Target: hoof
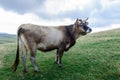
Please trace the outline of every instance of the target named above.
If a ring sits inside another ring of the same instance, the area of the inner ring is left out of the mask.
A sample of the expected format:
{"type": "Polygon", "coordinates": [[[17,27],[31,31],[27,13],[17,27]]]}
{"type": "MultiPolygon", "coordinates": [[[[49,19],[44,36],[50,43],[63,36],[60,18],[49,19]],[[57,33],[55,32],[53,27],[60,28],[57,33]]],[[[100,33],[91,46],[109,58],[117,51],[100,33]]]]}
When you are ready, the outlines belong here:
{"type": "Polygon", "coordinates": [[[35,71],[33,72],[38,73],[40,71],[35,71]]]}
{"type": "Polygon", "coordinates": [[[22,71],[24,75],[25,74],[28,72],[25,70],[22,71]]]}
{"type": "Polygon", "coordinates": [[[54,64],[58,64],[56,60],[54,63],[54,64]]]}
{"type": "Polygon", "coordinates": [[[34,70],[35,73],[38,73],[39,71],[34,70]]]}
{"type": "Polygon", "coordinates": [[[58,66],[61,70],[62,66],[61,65],[58,66]]]}
{"type": "Polygon", "coordinates": [[[33,72],[37,72],[35,73],[39,72],[38,68],[37,68],[33,70],[35,71],[33,72]]]}
{"type": "Polygon", "coordinates": [[[15,72],[17,69],[17,67],[11,66],[12,71],[15,72]]]}

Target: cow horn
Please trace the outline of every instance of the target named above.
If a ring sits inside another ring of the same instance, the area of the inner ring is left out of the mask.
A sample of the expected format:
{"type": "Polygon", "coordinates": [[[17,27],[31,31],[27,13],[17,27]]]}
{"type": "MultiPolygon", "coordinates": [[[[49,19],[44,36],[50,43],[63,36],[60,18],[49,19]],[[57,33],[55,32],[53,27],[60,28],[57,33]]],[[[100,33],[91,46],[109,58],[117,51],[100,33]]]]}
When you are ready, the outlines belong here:
{"type": "Polygon", "coordinates": [[[84,20],[87,21],[89,19],[87,18],[84,20]]]}
{"type": "Polygon", "coordinates": [[[77,17],[76,21],[80,20],[78,19],[77,17]]]}

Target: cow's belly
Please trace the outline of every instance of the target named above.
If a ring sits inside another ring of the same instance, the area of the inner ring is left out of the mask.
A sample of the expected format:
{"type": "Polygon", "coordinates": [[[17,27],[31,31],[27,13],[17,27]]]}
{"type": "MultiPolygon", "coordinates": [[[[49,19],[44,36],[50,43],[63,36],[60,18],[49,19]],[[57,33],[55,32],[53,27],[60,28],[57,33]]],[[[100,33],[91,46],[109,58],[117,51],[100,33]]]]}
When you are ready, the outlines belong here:
{"type": "Polygon", "coordinates": [[[38,50],[45,51],[50,51],[58,48],[58,45],[57,44],[53,44],[47,43],[49,44],[45,43],[39,43],[37,47],[38,50]]]}
{"type": "Polygon", "coordinates": [[[47,35],[46,33],[46,37],[45,35],[43,39],[42,37],[42,41],[38,44],[38,49],[42,51],[47,51],[55,49],[57,49],[63,39],[63,35],[61,31],[55,29],[51,29],[49,33],[47,35]]]}

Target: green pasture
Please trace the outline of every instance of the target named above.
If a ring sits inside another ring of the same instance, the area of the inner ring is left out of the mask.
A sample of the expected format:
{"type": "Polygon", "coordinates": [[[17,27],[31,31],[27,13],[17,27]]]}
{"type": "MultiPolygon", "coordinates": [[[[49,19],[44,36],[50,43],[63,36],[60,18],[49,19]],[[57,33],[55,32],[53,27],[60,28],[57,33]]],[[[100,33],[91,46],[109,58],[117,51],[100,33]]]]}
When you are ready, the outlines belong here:
{"type": "Polygon", "coordinates": [[[0,80],[120,80],[120,29],[115,29],[117,30],[103,31],[105,32],[94,33],[84,36],[78,39],[76,45],[69,50],[69,51],[64,53],[64,55],[62,59],[63,67],[60,69],[54,62],[56,50],[49,52],[43,53],[45,52],[37,51],[36,61],[39,68],[39,72],[37,73],[35,73],[33,68],[29,59],[30,56],[28,52],[27,57],[27,67],[28,73],[24,74],[22,72],[22,67],[21,56],[20,59],[20,63],[16,72],[14,73],[12,72],[11,67],[12,64],[15,58],[16,46],[16,37],[11,38],[1,37],[0,38],[0,80]]]}

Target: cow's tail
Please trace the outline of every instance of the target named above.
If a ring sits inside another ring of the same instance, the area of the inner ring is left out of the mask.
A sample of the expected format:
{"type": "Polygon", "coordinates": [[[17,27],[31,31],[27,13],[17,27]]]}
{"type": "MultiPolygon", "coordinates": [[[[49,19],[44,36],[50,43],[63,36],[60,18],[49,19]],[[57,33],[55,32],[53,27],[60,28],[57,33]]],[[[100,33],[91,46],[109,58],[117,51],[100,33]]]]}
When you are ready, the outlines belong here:
{"type": "Polygon", "coordinates": [[[14,63],[12,66],[13,71],[15,72],[17,69],[17,67],[19,63],[19,40],[20,34],[20,30],[19,28],[17,35],[17,44],[16,57],[14,63]]]}

